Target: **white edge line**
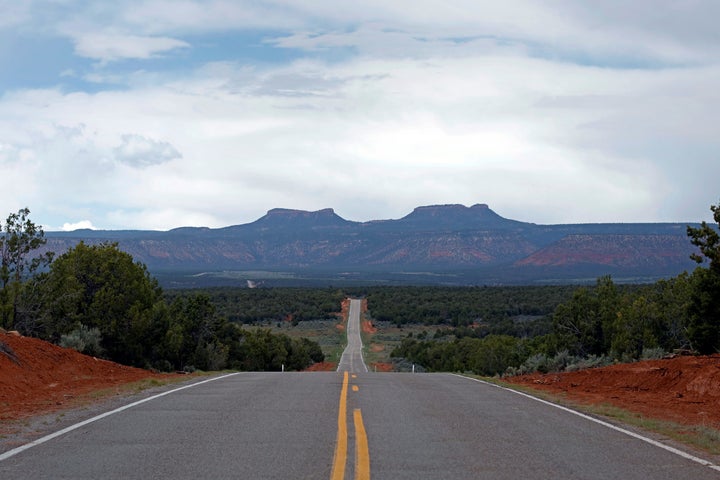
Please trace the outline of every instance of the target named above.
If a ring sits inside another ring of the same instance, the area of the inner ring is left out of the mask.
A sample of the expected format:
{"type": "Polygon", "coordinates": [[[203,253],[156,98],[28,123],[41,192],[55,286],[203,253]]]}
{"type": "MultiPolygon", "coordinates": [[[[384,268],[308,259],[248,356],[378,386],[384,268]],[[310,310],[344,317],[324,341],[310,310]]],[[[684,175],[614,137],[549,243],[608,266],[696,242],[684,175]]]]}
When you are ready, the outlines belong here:
{"type": "Polygon", "coordinates": [[[360,357],[362,365],[365,371],[365,373],[369,373],[369,371],[366,362],[365,364],[365,360],[363,351],[364,345],[362,341],[361,332],[362,327],[360,324],[359,329],[360,327],[360,331],[358,334],[360,338],[360,357]]]}
{"type": "Polygon", "coordinates": [[[523,392],[506,387],[470,377],[457,374],[449,374],[461,378],[477,382],[511,392],[564,411],[591,421],[629,436],[640,440],[650,444],[717,471],[720,471],[720,466],[716,465],[711,462],[665,444],[623,428],[560,405],[545,400],[523,392]]]}
{"type": "Polygon", "coordinates": [[[364,346],[361,335],[362,329],[362,321],[360,317],[362,311],[361,310],[361,305],[358,307],[360,311],[358,314],[358,336],[360,340],[360,357],[362,365],[365,371],[365,373],[369,373],[369,370],[365,361],[363,350],[364,346]]]}
{"type": "Polygon", "coordinates": [[[79,428],[109,416],[134,407],[149,401],[186,389],[224,378],[240,374],[236,372],[212,378],[168,391],[146,398],[104,413],[65,428],[45,436],[16,448],[8,451],[0,455],[0,461],[5,460],[24,451],[58,437],[79,428]]]}

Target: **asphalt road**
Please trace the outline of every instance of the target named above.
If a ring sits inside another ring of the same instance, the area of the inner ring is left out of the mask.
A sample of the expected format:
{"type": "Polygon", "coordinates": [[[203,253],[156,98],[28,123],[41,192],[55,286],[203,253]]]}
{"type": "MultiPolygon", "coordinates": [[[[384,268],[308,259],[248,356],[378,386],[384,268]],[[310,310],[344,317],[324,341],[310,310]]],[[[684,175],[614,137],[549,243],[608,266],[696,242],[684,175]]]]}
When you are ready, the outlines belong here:
{"type": "Polygon", "coordinates": [[[351,299],[348,317],[347,332],[347,345],[339,362],[337,371],[355,373],[368,372],[368,369],[363,360],[362,351],[363,346],[360,334],[360,320],[361,300],[357,299],[351,299]]]}
{"type": "MultiPolygon", "coordinates": [[[[360,436],[355,412],[361,411],[369,463],[368,478],[379,479],[649,479],[718,479],[719,472],[582,418],[504,390],[448,374],[365,374],[348,375],[345,403],[347,449],[340,478],[360,478],[357,451],[360,436]]],[[[327,479],[331,478],[340,435],[338,417],[345,373],[243,373],[172,393],[107,417],[0,461],[0,478],[19,479],[327,479]]]]}
{"type": "MultiPolygon", "coordinates": [[[[24,451],[0,454],[0,479],[331,479],[435,480],[440,479],[588,479],[609,480],[720,479],[720,472],[579,416],[501,388],[449,374],[367,373],[356,341],[349,341],[340,372],[296,373],[238,373],[174,391],[81,426],[24,451]]],[[[351,303],[351,318],[359,317],[359,303],[351,303]]],[[[353,319],[347,331],[351,337],[359,327],[353,319]]]]}

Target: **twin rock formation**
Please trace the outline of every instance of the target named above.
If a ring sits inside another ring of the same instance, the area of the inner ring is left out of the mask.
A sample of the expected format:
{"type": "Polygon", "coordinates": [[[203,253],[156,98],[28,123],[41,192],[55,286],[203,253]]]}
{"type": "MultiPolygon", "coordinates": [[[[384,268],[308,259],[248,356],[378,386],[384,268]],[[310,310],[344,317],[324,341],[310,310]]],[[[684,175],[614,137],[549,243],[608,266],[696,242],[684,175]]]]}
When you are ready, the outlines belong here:
{"type": "Polygon", "coordinates": [[[146,231],[102,231],[48,232],[48,248],[60,253],[82,240],[88,243],[114,241],[137,260],[146,264],[150,271],[275,270],[296,272],[309,271],[336,272],[359,271],[379,280],[388,272],[423,272],[427,274],[453,274],[457,284],[519,283],[576,281],[608,274],[638,280],[648,280],[675,275],[694,266],[688,257],[694,250],[686,235],[686,225],[678,223],[539,225],[502,218],[483,203],[468,207],[457,205],[420,206],[402,219],[354,222],[343,219],[330,208],[312,212],[275,208],[253,223],[216,229],[185,227],[164,232],[146,231]]]}

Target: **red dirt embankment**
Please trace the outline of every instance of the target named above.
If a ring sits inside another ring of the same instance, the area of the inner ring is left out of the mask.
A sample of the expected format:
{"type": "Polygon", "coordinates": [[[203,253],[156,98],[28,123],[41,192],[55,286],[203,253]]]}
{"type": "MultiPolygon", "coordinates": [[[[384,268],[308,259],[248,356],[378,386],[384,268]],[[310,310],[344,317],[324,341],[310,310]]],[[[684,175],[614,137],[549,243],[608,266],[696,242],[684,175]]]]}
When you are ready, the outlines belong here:
{"type": "Polygon", "coordinates": [[[376,362],[372,362],[369,366],[370,371],[377,372],[392,372],[394,371],[394,367],[392,363],[376,362]]]}
{"type": "Polygon", "coordinates": [[[346,297],[341,303],[341,311],[338,315],[339,322],[336,326],[336,330],[344,332],[346,327],[346,326],[349,315],[350,299],[346,297]]]}
{"type": "Polygon", "coordinates": [[[81,396],[93,392],[149,378],[167,378],[167,375],[157,374],[144,370],[125,366],[81,354],[73,350],[62,348],[35,338],[23,337],[0,332],[0,420],[16,419],[49,412],[76,404],[81,396]]]}
{"type": "Polygon", "coordinates": [[[510,383],[527,386],[551,393],[564,395],[569,400],[587,404],[609,404],[650,417],[690,425],[705,425],[720,429],[720,355],[698,357],[684,356],[669,359],[645,361],[586,370],[551,374],[531,374],[505,379],[510,383]]]}
{"type": "Polygon", "coordinates": [[[336,371],[338,366],[337,363],[331,362],[319,362],[313,364],[304,370],[302,370],[308,372],[329,371],[336,371]]]}

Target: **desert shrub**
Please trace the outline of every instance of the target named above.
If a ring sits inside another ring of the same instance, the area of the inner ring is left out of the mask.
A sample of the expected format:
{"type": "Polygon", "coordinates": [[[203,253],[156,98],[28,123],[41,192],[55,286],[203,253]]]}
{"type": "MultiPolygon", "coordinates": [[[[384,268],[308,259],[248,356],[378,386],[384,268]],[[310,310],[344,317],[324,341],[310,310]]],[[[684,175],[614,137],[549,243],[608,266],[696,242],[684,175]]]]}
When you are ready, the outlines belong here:
{"type": "Polygon", "coordinates": [[[162,359],[155,361],[151,366],[152,369],[157,371],[164,372],[169,372],[173,371],[173,365],[166,359],[162,359]]]}
{"type": "Polygon", "coordinates": [[[646,348],[642,351],[641,358],[643,360],[651,360],[662,359],[666,354],[665,350],[659,346],[655,348],[646,348]]]}
{"type": "Polygon", "coordinates": [[[604,355],[592,355],[582,358],[578,358],[571,363],[566,366],[565,371],[575,371],[612,365],[615,361],[611,357],[604,355]]]}
{"type": "Polygon", "coordinates": [[[535,372],[546,373],[550,371],[548,367],[548,358],[544,353],[540,353],[531,356],[527,359],[520,366],[516,371],[517,374],[522,374],[535,372]]]}
{"type": "Polygon", "coordinates": [[[103,350],[101,346],[102,336],[98,328],[90,328],[80,323],[77,327],[67,334],[62,335],[60,341],[60,346],[73,349],[77,351],[88,355],[97,356],[101,355],[103,350]]]}
{"type": "Polygon", "coordinates": [[[598,356],[592,355],[585,357],[571,355],[567,350],[563,350],[551,357],[544,354],[536,354],[529,357],[517,368],[511,367],[506,370],[504,374],[506,376],[520,375],[538,372],[543,373],[554,373],[566,371],[573,371],[609,365],[613,363],[612,358],[604,355],[598,356]]]}
{"type": "Polygon", "coordinates": [[[414,367],[414,371],[417,373],[422,373],[426,371],[426,370],[423,366],[416,364],[405,358],[401,357],[392,357],[391,361],[393,365],[393,370],[397,372],[412,372],[414,367]]]}

